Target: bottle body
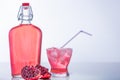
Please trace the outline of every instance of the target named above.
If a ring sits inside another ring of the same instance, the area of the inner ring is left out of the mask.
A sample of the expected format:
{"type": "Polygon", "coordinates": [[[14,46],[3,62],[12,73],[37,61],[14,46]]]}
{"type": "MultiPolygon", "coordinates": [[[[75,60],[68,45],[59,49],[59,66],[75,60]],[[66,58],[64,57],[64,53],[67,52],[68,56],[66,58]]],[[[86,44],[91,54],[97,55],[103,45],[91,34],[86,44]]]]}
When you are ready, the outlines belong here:
{"type": "Polygon", "coordinates": [[[22,5],[20,7],[18,14],[18,20],[22,21],[21,22],[20,25],[17,26],[12,28],[9,32],[9,41],[10,53],[11,69],[12,76],[15,77],[21,75],[21,70],[24,66],[28,65],[29,67],[29,65],[33,66],[39,64],[40,64],[41,56],[41,52],[42,36],[42,32],[39,28],[32,24],[31,23],[31,22],[33,18],[32,8],[31,7],[29,3],[22,3],[22,5]]]}
{"type": "Polygon", "coordinates": [[[11,68],[12,76],[20,75],[21,71],[22,68],[26,65],[33,65],[40,64],[41,56],[41,48],[42,38],[42,34],[41,30],[37,27],[31,24],[21,24],[11,29],[9,33],[9,40],[10,50],[10,54],[11,68]]]}

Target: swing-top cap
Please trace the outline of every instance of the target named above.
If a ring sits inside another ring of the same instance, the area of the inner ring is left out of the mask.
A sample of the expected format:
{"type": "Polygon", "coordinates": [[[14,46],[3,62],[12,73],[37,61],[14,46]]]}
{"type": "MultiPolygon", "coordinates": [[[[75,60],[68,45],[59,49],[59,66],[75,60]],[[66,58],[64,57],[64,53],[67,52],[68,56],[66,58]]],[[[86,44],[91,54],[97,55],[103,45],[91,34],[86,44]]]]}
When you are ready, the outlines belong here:
{"type": "Polygon", "coordinates": [[[29,6],[29,3],[22,3],[22,6],[29,6]]]}

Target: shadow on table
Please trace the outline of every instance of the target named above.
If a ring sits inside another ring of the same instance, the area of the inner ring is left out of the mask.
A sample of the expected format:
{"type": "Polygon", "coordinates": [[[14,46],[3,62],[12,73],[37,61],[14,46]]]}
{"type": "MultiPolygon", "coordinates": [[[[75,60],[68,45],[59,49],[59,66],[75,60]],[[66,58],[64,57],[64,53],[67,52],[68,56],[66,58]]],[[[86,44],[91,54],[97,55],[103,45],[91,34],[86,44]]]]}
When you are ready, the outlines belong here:
{"type": "Polygon", "coordinates": [[[11,80],[25,80],[23,78],[19,77],[13,77],[15,78],[11,78],[11,80]]]}
{"type": "Polygon", "coordinates": [[[51,77],[51,80],[69,80],[69,77],[51,77]]]}
{"type": "MultiPolygon", "coordinates": [[[[69,80],[69,77],[51,77],[51,79],[37,79],[40,80],[69,80]]],[[[25,80],[23,78],[19,77],[13,77],[15,78],[11,78],[11,80],[25,80]]]]}

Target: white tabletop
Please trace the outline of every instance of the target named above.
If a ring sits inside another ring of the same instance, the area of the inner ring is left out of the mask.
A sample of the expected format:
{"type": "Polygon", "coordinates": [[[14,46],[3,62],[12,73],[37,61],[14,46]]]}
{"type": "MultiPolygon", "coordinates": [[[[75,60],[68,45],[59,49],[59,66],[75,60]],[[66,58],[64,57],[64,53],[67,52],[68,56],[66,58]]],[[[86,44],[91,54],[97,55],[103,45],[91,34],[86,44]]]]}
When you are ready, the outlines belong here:
{"type": "MultiPolygon", "coordinates": [[[[107,63],[103,62],[105,63],[70,63],[68,68],[69,70],[70,76],[65,78],[52,78],[49,80],[120,80],[120,63],[107,63]]],[[[13,79],[12,79],[10,69],[10,64],[8,63],[0,63],[0,68],[1,66],[0,73],[1,73],[0,76],[0,80],[22,80],[24,80],[19,78],[13,79]]],[[[46,67],[50,68],[49,64],[47,63],[42,63],[42,65],[44,65],[46,67]]]]}

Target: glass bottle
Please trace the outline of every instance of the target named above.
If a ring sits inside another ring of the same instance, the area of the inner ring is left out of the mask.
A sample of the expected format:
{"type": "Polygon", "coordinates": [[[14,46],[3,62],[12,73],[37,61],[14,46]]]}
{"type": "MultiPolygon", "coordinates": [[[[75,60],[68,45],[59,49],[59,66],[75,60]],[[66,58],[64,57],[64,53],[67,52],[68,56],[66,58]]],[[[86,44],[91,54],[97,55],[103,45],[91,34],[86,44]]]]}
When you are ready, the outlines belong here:
{"type": "Polygon", "coordinates": [[[24,66],[29,65],[33,65],[33,66],[37,64],[40,64],[41,58],[41,48],[42,38],[42,34],[41,29],[40,29],[36,26],[32,24],[31,25],[32,18],[33,20],[33,15],[31,7],[29,4],[30,3],[22,3],[22,5],[20,7],[18,14],[18,20],[21,20],[21,23],[17,26],[13,27],[9,32],[9,39],[10,55],[11,69],[11,73],[13,77],[20,76],[21,70],[24,66]]]}

